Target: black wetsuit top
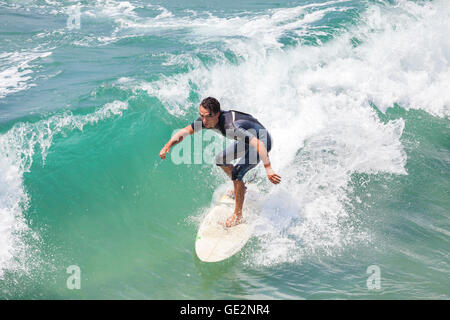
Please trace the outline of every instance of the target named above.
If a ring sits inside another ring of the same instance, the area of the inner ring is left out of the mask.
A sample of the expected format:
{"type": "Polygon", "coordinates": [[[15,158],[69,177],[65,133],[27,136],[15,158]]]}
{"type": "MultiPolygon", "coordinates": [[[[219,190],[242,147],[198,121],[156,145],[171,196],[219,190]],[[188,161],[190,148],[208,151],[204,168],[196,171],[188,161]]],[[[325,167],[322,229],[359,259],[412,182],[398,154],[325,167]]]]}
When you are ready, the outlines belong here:
{"type": "MultiPolygon", "coordinates": [[[[267,131],[263,125],[255,118],[249,114],[233,110],[221,111],[217,125],[213,128],[209,128],[216,131],[226,137],[234,140],[243,141],[248,144],[251,139],[256,136],[259,139],[263,132],[267,135],[267,131]]],[[[200,116],[198,119],[191,124],[192,129],[196,132],[204,128],[205,128],[200,116]]]]}

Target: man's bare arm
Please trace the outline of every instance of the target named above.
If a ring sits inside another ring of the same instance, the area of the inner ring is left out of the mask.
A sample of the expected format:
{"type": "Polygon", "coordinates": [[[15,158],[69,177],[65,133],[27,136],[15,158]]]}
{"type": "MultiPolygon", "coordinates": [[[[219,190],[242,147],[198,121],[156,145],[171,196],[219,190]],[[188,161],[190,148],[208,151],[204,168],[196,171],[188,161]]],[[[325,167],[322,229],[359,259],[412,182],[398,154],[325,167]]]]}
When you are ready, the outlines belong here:
{"type": "Polygon", "coordinates": [[[184,138],[186,136],[190,135],[194,133],[194,131],[191,126],[192,125],[189,125],[184,128],[180,130],[174,135],[172,137],[161,150],[159,155],[161,159],[165,159],[167,154],[169,153],[171,147],[181,142],[184,138]]]}
{"type": "Polygon", "coordinates": [[[253,137],[250,141],[250,146],[254,147],[257,151],[257,152],[260,157],[262,162],[263,162],[268,178],[272,183],[277,184],[281,182],[281,177],[275,173],[271,167],[269,156],[266,148],[263,142],[255,137],[253,137]]]}

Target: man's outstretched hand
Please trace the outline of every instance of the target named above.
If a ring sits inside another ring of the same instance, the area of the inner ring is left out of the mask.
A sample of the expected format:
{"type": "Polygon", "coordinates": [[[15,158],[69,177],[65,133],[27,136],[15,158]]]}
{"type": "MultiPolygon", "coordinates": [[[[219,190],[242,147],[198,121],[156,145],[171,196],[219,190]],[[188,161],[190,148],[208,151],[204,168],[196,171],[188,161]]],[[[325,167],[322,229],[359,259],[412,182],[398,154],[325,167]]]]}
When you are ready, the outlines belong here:
{"type": "Polygon", "coordinates": [[[165,159],[166,158],[166,154],[168,154],[170,150],[170,147],[166,146],[164,146],[161,150],[159,154],[159,155],[161,159],[165,159]]]}
{"type": "Polygon", "coordinates": [[[159,154],[159,155],[161,159],[165,159],[167,154],[169,153],[171,147],[179,143],[183,140],[184,136],[185,135],[192,134],[193,130],[191,126],[189,124],[187,127],[178,131],[166,144],[161,150],[159,154]]]}
{"type": "Polygon", "coordinates": [[[271,167],[267,167],[266,170],[267,176],[270,181],[274,184],[279,184],[281,181],[281,177],[275,173],[271,167]]]}

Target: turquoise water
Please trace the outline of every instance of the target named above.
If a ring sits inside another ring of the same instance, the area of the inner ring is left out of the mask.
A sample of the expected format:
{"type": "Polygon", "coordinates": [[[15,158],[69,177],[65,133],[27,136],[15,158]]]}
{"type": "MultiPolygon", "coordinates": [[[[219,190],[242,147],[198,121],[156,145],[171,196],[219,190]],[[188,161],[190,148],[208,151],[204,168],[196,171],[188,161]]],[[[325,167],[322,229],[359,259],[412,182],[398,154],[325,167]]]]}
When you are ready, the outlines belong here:
{"type": "Polygon", "coordinates": [[[450,222],[450,106],[450,39],[448,35],[449,1],[332,1],[310,0],[284,1],[98,1],[45,1],[19,0],[0,2],[0,298],[11,299],[448,299],[450,295],[450,222]],[[208,265],[197,260],[194,249],[196,231],[216,189],[226,182],[225,175],[211,163],[215,151],[227,142],[222,139],[186,139],[162,162],[158,153],[173,133],[197,118],[199,101],[208,95],[219,99],[224,109],[237,109],[254,114],[270,131],[275,143],[270,155],[273,169],[283,177],[281,185],[271,185],[260,166],[255,181],[262,194],[262,209],[255,221],[255,234],[242,252],[223,262],[208,265]],[[69,289],[70,265],[79,268],[79,289],[69,289]],[[378,285],[373,286],[372,269],[379,270],[378,285]]]}

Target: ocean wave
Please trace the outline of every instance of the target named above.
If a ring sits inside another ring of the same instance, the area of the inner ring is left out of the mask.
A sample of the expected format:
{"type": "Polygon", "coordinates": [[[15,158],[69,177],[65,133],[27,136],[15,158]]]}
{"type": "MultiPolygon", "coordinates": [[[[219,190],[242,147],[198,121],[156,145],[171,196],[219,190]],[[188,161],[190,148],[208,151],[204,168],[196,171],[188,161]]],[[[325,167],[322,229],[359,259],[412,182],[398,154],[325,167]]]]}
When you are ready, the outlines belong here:
{"type": "Polygon", "coordinates": [[[75,115],[70,110],[33,123],[27,122],[16,123],[12,128],[5,133],[0,135],[0,258],[0,280],[6,271],[21,271],[27,273],[34,264],[28,263],[36,258],[29,253],[33,245],[26,242],[26,238],[39,242],[39,234],[30,227],[29,222],[24,219],[24,212],[29,204],[29,198],[26,191],[23,180],[24,173],[30,171],[38,147],[44,163],[55,136],[77,130],[83,131],[84,127],[115,116],[121,116],[124,110],[128,109],[128,102],[116,101],[106,104],[92,113],[84,115],[75,115]]]}

